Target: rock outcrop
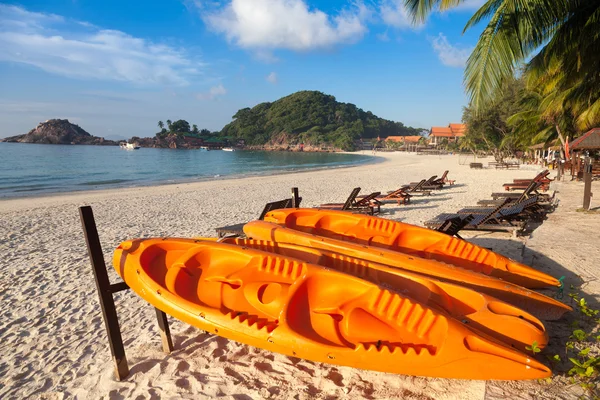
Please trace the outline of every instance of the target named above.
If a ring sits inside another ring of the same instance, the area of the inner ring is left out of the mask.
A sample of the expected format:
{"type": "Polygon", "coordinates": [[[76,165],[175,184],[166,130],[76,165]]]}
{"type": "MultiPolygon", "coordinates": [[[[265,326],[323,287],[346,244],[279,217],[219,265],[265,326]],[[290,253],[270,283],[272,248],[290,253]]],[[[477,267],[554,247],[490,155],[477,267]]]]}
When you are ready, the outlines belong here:
{"type": "Polygon", "coordinates": [[[1,141],[8,142],[31,143],[46,144],[74,144],[97,145],[118,145],[117,142],[99,137],[93,136],[77,125],[71,123],[66,119],[53,119],[39,123],[37,127],[33,129],[26,134],[6,138],[1,141]]]}

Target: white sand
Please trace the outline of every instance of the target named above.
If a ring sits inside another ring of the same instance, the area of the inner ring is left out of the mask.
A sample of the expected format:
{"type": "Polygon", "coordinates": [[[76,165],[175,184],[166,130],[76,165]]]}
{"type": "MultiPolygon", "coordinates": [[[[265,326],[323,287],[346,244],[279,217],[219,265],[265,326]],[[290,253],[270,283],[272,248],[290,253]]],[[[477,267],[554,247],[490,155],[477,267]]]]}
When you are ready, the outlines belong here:
{"type": "MultiPolygon", "coordinates": [[[[232,399],[269,398],[394,398],[417,399],[574,398],[582,391],[559,377],[552,383],[522,382],[489,382],[415,378],[308,362],[253,348],[215,336],[206,335],[197,329],[171,319],[171,327],[176,350],[170,355],[162,354],[153,308],[129,291],[115,296],[131,373],[124,382],[116,382],[91,270],[76,207],[88,204],[93,206],[112,282],[119,281],[110,264],[113,249],[122,241],[129,238],[161,236],[214,236],[214,227],[255,219],[266,202],[288,197],[292,186],[299,186],[304,206],[343,201],[354,186],[361,186],[364,192],[392,190],[403,184],[448,170],[457,184],[430,197],[417,198],[408,206],[385,205],[383,217],[419,224],[443,212],[452,212],[502,190],[501,184],[517,177],[530,178],[538,172],[536,168],[506,171],[498,170],[473,170],[457,156],[420,156],[391,152],[383,163],[344,169],[154,187],[90,192],[37,198],[0,201],[0,300],[2,315],[0,326],[0,398],[185,398],[220,397],[232,399]]],[[[597,275],[600,215],[573,212],[581,203],[582,183],[560,183],[561,206],[530,238],[513,239],[507,234],[476,234],[472,240],[517,259],[524,257],[536,266],[557,276],[566,275],[568,283],[590,282],[583,288],[591,300],[600,293],[597,275]]],[[[561,347],[569,333],[567,322],[547,324],[556,347],[561,347]]]]}

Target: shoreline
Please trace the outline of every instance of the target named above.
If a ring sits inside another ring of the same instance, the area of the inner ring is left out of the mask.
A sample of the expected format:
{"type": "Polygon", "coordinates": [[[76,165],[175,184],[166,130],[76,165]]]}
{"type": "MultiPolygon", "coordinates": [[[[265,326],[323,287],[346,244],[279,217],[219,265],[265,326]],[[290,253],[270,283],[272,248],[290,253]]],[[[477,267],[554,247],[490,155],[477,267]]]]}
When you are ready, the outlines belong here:
{"type": "MultiPolygon", "coordinates": [[[[300,168],[296,170],[271,170],[262,172],[245,174],[234,174],[210,177],[173,179],[149,182],[145,184],[130,185],[106,187],[106,188],[99,187],[95,189],[90,188],[86,188],[79,190],[70,190],[50,192],[43,192],[31,191],[24,194],[0,196],[0,202],[44,198],[50,198],[58,196],[66,196],[78,194],[84,194],[105,191],[118,191],[167,186],[176,185],[180,185],[236,179],[243,179],[257,177],[265,177],[290,174],[296,174],[316,171],[352,168],[377,164],[385,161],[385,157],[376,155],[364,154],[357,152],[338,152],[334,154],[358,155],[367,158],[363,161],[358,161],[354,163],[337,165],[300,168]]],[[[319,153],[317,152],[306,152],[309,153],[319,153]]]]}
{"type": "MultiPolygon", "coordinates": [[[[176,182],[160,182],[153,184],[134,186],[117,187],[46,193],[37,195],[33,194],[29,195],[9,197],[0,197],[0,213],[14,206],[21,208],[19,202],[28,201],[27,208],[33,204],[37,204],[47,201],[54,202],[57,200],[71,200],[78,197],[83,199],[94,198],[101,198],[115,196],[126,196],[146,193],[149,191],[172,191],[174,188],[184,190],[193,190],[200,189],[205,185],[215,182],[236,181],[245,181],[251,179],[262,179],[271,177],[309,174],[315,172],[343,170],[355,168],[367,167],[373,165],[382,164],[389,162],[389,158],[381,156],[364,155],[370,159],[359,164],[311,168],[298,171],[285,171],[281,172],[273,171],[252,175],[229,175],[216,178],[211,178],[192,180],[180,180],[176,182]]],[[[343,153],[346,154],[355,154],[353,153],[343,153]]]]}

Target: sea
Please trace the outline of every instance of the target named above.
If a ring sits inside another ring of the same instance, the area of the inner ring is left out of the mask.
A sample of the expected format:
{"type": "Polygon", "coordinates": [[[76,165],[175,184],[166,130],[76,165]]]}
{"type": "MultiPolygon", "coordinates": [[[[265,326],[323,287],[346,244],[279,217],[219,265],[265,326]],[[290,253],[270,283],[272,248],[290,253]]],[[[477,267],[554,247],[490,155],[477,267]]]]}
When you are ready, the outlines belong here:
{"type": "Polygon", "coordinates": [[[368,155],[356,154],[293,152],[238,151],[230,152],[218,150],[183,150],[142,148],[138,150],[126,150],[116,146],[54,145],[7,143],[0,142],[0,198],[35,196],[66,192],[154,185],[284,173],[321,169],[346,167],[374,162],[374,158],[368,155]]]}

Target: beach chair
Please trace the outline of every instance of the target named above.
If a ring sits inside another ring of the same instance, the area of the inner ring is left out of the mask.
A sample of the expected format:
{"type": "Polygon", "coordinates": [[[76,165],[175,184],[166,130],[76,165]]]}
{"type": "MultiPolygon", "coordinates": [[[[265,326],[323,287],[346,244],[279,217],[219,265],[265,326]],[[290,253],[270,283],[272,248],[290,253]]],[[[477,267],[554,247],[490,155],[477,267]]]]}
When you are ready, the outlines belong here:
{"type": "MultiPolygon", "coordinates": [[[[437,175],[434,175],[432,176],[424,182],[423,186],[428,186],[433,185],[433,182],[437,179],[437,175]]],[[[407,185],[407,186],[411,187],[415,186],[421,182],[412,182],[407,185]]]]}
{"type": "Polygon", "coordinates": [[[521,193],[512,192],[492,193],[492,199],[478,201],[478,205],[483,206],[490,206],[500,204],[504,199],[508,198],[510,202],[520,202],[534,195],[538,195],[538,204],[548,206],[554,205],[555,196],[555,192],[551,195],[538,192],[538,188],[543,184],[540,182],[531,182],[527,188],[521,193]]]}
{"type": "Polygon", "coordinates": [[[403,186],[404,189],[405,187],[405,192],[410,195],[416,195],[427,196],[431,195],[431,191],[429,190],[424,189],[425,186],[427,182],[427,180],[423,179],[415,185],[411,185],[411,184],[403,186]]]}
{"type": "Polygon", "coordinates": [[[552,180],[548,178],[550,172],[547,170],[545,170],[532,179],[515,179],[512,183],[508,183],[502,184],[506,191],[524,189],[526,189],[531,182],[540,182],[541,184],[537,189],[544,191],[548,190],[549,184],[552,180]]]}
{"type": "Polygon", "coordinates": [[[358,187],[353,189],[351,193],[345,202],[346,203],[330,203],[322,204],[317,208],[325,209],[347,211],[362,213],[366,213],[372,215],[379,214],[381,210],[381,202],[376,199],[381,193],[377,192],[372,193],[364,197],[357,199],[358,194],[362,188],[358,187]]]}
{"type": "Polygon", "coordinates": [[[474,218],[474,215],[469,215],[463,218],[458,216],[445,220],[436,230],[443,233],[447,234],[451,236],[454,236],[460,239],[464,239],[459,235],[460,230],[464,229],[474,218]]]}
{"type": "Polygon", "coordinates": [[[537,196],[532,196],[517,202],[511,202],[510,199],[505,199],[500,210],[496,207],[472,207],[464,208],[458,211],[457,214],[461,215],[486,215],[497,210],[504,218],[519,219],[528,219],[533,217],[537,218],[543,216],[546,212],[545,208],[539,206],[537,196]]]}
{"type": "MultiPolygon", "coordinates": [[[[464,220],[468,217],[470,221],[465,224],[460,223],[460,230],[496,231],[503,232],[511,232],[515,234],[526,226],[526,221],[518,220],[514,219],[514,213],[519,210],[507,210],[503,212],[503,209],[507,203],[506,202],[501,204],[486,214],[441,214],[432,220],[426,221],[424,225],[429,228],[437,230],[443,226],[447,226],[452,223],[451,220],[458,221],[457,219],[464,220]]],[[[460,222],[456,222],[457,226],[460,222]]]]}
{"type": "MultiPolygon", "coordinates": [[[[400,205],[403,204],[409,204],[411,195],[409,192],[410,188],[406,190],[406,187],[402,187],[396,190],[388,192],[389,193],[385,195],[379,194],[375,199],[381,204],[387,204],[396,203],[400,205]]],[[[368,196],[359,196],[356,200],[361,200],[368,196]]]]}
{"type": "Polygon", "coordinates": [[[447,184],[452,185],[455,183],[455,180],[452,180],[448,179],[448,176],[449,170],[446,170],[441,177],[433,181],[433,184],[436,185],[443,185],[447,184]]]}
{"type": "MultiPolygon", "coordinates": [[[[380,195],[375,198],[382,204],[398,203],[399,204],[407,204],[410,202],[410,198],[414,195],[429,195],[432,193],[426,190],[422,190],[422,186],[423,186],[426,180],[423,180],[416,185],[412,187],[409,185],[405,185],[393,191],[389,191],[386,195],[380,195]]],[[[363,199],[364,197],[359,197],[356,199],[363,199]]]]}
{"type": "MultiPolygon", "coordinates": [[[[278,209],[289,208],[294,208],[294,198],[290,198],[273,202],[267,203],[266,204],[258,218],[259,220],[263,220],[266,214],[270,211],[278,209]]],[[[217,236],[219,238],[234,236],[243,236],[243,227],[246,223],[239,223],[232,225],[221,227],[216,228],[217,236]]],[[[300,196],[296,200],[296,206],[300,206],[299,205],[302,199],[300,196]]]]}

